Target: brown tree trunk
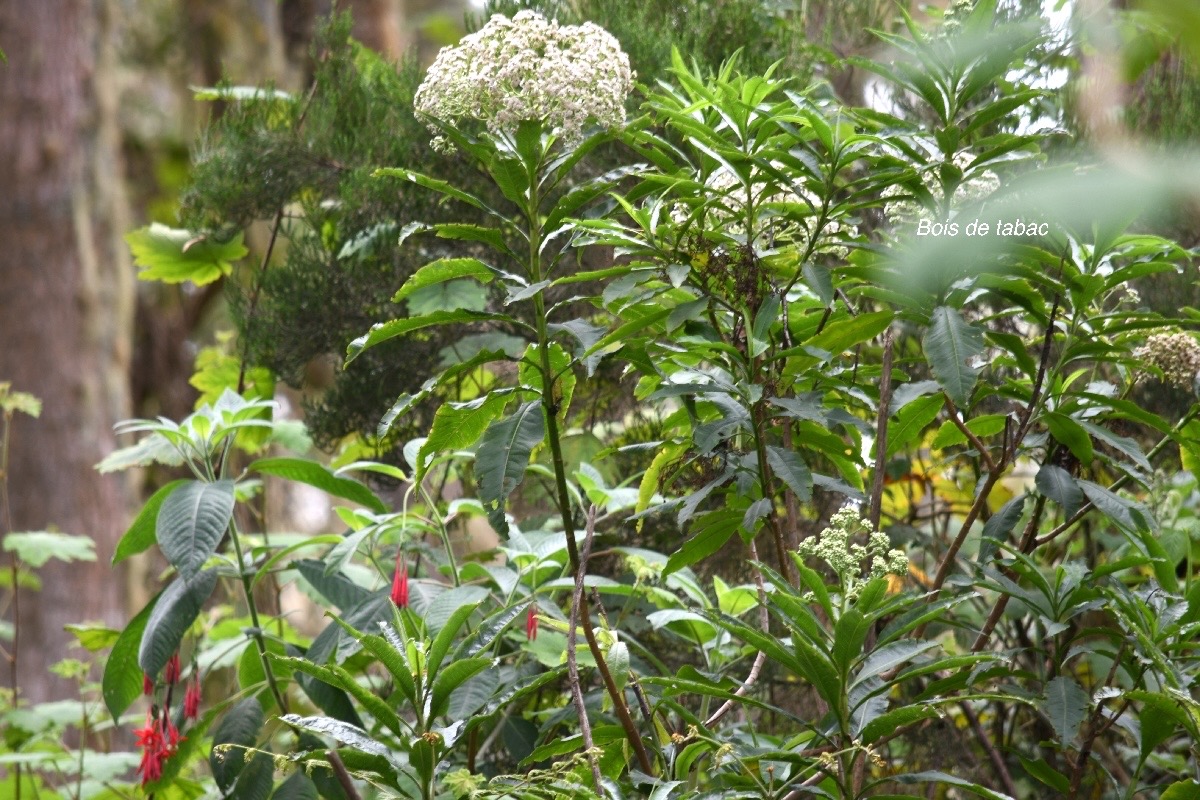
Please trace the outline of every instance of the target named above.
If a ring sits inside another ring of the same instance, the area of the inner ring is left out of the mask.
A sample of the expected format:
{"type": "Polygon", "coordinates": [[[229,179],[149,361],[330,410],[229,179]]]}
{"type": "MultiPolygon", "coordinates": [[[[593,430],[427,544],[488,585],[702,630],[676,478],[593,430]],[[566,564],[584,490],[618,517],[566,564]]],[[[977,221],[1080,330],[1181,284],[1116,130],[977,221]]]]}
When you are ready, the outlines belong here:
{"type": "Polygon", "coordinates": [[[133,299],[132,275],[121,236],[126,227],[115,114],[110,27],[114,0],[43,0],[0,3],[0,38],[9,62],[0,68],[0,379],[43,399],[41,419],[18,418],[13,425],[9,485],[15,530],[55,529],[95,539],[98,560],[92,564],[48,563],[41,571],[41,593],[23,592],[19,618],[19,683],[27,702],[67,696],[75,689],[47,672],[47,666],[68,655],[66,623],[97,619],[118,627],[126,622],[122,583],[109,565],[115,543],[127,525],[133,499],[125,476],[99,476],[92,467],[116,446],[111,425],[129,415],[127,373],[130,354],[133,299]]]}

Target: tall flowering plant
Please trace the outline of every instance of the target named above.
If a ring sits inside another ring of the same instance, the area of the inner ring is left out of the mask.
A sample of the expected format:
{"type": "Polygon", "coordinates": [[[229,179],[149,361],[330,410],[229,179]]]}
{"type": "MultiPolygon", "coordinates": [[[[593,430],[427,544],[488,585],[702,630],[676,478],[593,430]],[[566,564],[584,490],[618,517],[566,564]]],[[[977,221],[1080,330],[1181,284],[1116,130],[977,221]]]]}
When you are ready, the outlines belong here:
{"type": "MultiPolygon", "coordinates": [[[[571,482],[563,452],[563,435],[578,369],[592,373],[606,330],[586,319],[558,319],[566,305],[553,304],[567,286],[601,276],[563,270],[575,234],[568,220],[641,166],[627,167],[580,183],[572,180],[573,169],[624,122],[624,104],[634,81],[628,60],[613,36],[594,24],[563,26],[527,10],[510,19],[497,14],[479,31],[440,53],[415,97],[416,112],[427,121],[439,148],[459,150],[477,163],[508,202],[500,209],[473,193],[402,167],[378,170],[379,178],[402,178],[435,191],[482,212],[489,224],[409,224],[402,237],[425,231],[486,246],[488,257],[439,259],[416,271],[393,298],[404,301],[423,291],[455,281],[497,284],[504,290],[504,308],[527,303],[528,311],[520,315],[448,304],[435,311],[379,324],[350,344],[349,359],[382,342],[432,325],[479,322],[519,331],[527,343],[518,359],[506,349],[485,350],[431,379],[419,395],[402,397],[384,420],[383,430],[418,402],[480,364],[506,360],[518,362],[517,385],[500,387],[469,403],[445,403],[440,409],[414,463],[418,484],[442,455],[474,445],[477,489],[495,530],[509,532],[504,502],[521,482],[535,448],[547,447],[552,465],[553,497],[576,589],[569,616],[569,630],[580,626],[626,738],[642,770],[651,774],[655,768],[622,691],[628,677],[609,668],[605,650],[594,630],[583,585],[591,529],[582,532],[576,520],[583,495],[571,482]],[[576,539],[581,532],[586,536],[582,550],[576,539]]],[[[574,698],[597,791],[602,783],[575,661],[572,635],[568,654],[574,698]]],[[[537,623],[531,615],[526,632],[532,641],[537,623]]]]}

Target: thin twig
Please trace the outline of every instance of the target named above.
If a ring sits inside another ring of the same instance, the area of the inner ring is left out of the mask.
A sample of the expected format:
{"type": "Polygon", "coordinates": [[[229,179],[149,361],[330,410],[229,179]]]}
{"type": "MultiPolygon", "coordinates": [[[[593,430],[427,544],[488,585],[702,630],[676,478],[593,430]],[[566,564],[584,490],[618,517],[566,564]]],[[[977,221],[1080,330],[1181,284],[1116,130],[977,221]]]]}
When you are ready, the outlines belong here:
{"type": "MultiPolygon", "coordinates": [[[[759,623],[764,633],[768,632],[769,626],[769,614],[767,608],[766,590],[761,572],[757,565],[759,558],[755,543],[752,539],[748,544],[752,568],[757,590],[759,606],[759,623]]],[[[743,683],[734,693],[735,697],[744,697],[756,683],[766,659],[766,651],[759,651],[755,658],[747,677],[743,683]]],[[[735,706],[735,700],[731,698],[715,711],[704,723],[705,727],[710,727],[715,724],[735,706]]]]}
{"type": "Polygon", "coordinates": [[[868,517],[873,529],[878,529],[880,521],[886,464],[888,424],[890,412],[889,408],[892,396],[892,373],[894,337],[893,329],[889,327],[884,334],[883,345],[879,408],[877,414],[876,437],[876,453],[873,482],[868,517]]]}
{"type": "Polygon", "coordinates": [[[958,410],[948,395],[944,395],[944,404],[954,425],[959,429],[978,452],[988,472],[996,472],[997,466],[986,446],[959,416],[958,410]]]}
{"type": "MultiPolygon", "coordinates": [[[[1101,728],[1098,723],[1103,710],[1103,704],[1098,702],[1095,708],[1089,716],[1088,725],[1088,734],[1084,739],[1078,756],[1073,767],[1069,793],[1069,797],[1077,797],[1082,781],[1084,770],[1097,736],[1109,727],[1117,719],[1116,715],[1107,727],[1101,728]]],[[[1110,669],[1102,686],[1107,687],[1114,681],[1127,645],[1124,641],[1113,659],[1110,669]]]]}
{"type": "Polygon", "coordinates": [[[331,766],[340,785],[350,800],[361,800],[361,796],[354,784],[353,780],[339,754],[335,750],[331,749],[327,752],[331,766]]]}
{"type": "MultiPolygon", "coordinates": [[[[596,506],[592,505],[588,510],[584,541],[579,553],[580,567],[576,574],[568,623],[567,640],[567,659],[570,689],[579,722],[582,740],[590,767],[596,791],[603,797],[603,784],[582,689],[577,661],[577,627],[580,622],[580,611],[584,601],[584,584],[587,560],[590,556],[595,526],[596,506]]],[[[582,624],[590,626],[590,620],[584,619],[582,624]]]]}
{"type": "Polygon", "coordinates": [[[968,701],[962,701],[960,705],[978,740],[987,753],[995,771],[1007,794],[1012,797],[1018,797],[1018,792],[1008,769],[1000,753],[988,736],[979,719],[974,709],[968,701]]]}
{"type": "MultiPolygon", "coordinates": [[[[989,640],[1005,609],[1010,598],[1010,594],[1002,593],[998,598],[972,647],[972,652],[978,652],[982,650],[989,640]]],[[[1035,502],[1035,506],[1018,545],[1018,551],[1025,555],[1032,552],[1036,543],[1034,537],[1044,511],[1046,500],[1045,495],[1040,495],[1035,502]]],[[[1007,578],[1014,579],[1017,574],[1010,569],[1005,568],[1004,573],[1007,578]]]]}

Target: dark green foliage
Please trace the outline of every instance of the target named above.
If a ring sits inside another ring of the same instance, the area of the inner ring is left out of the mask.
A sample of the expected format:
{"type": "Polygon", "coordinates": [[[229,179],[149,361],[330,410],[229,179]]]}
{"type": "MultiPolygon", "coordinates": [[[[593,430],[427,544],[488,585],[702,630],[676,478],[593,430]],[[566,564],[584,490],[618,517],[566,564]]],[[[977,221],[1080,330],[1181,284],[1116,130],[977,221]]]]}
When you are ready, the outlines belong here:
{"type": "MultiPolygon", "coordinates": [[[[463,254],[464,247],[439,247],[441,239],[399,247],[396,222],[417,219],[437,221],[445,213],[462,220],[464,209],[439,210],[427,192],[396,182],[370,179],[376,167],[392,164],[424,164],[442,174],[463,178],[462,164],[429,148],[430,133],[412,114],[412,96],[422,76],[413,60],[395,67],[348,38],[349,18],[339,17],[320,31],[315,47],[318,62],[311,96],[235,102],[213,123],[197,161],[194,182],[183,199],[184,224],[192,230],[239,230],[252,222],[280,220],[280,231],[268,269],[241,275],[229,284],[231,306],[249,365],[270,367],[286,384],[306,391],[307,424],[318,445],[330,447],[352,432],[372,436],[379,420],[400,393],[415,392],[436,366],[439,352],[452,340],[452,332],[430,334],[374,350],[343,371],[339,366],[348,342],[373,324],[404,313],[389,298],[414,270],[438,255],[463,254]]],[[[418,409],[395,434],[405,439],[427,423],[431,412],[418,409]]]]}

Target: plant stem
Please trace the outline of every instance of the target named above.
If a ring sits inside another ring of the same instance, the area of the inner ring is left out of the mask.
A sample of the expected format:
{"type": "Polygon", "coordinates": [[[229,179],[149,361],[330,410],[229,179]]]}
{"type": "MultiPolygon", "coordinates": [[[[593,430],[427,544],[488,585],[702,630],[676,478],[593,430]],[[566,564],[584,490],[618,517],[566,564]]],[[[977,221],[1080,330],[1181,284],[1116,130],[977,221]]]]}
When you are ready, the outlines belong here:
{"type": "Polygon", "coordinates": [[[255,643],[268,685],[280,711],[284,713],[288,713],[288,705],[275,680],[256,606],[251,585],[251,577],[245,568],[240,540],[236,522],[230,521],[230,534],[235,553],[238,569],[251,621],[252,631],[251,635],[255,643]]]}
{"type": "MultiPolygon", "coordinates": [[[[19,590],[19,573],[17,553],[13,551],[10,555],[10,570],[12,585],[13,632],[12,637],[12,648],[8,659],[10,664],[10,687],[12,695],[11,702],[15,710],[18,702],[18,666],[20,619],[19,590]]],[[[13,531],[8,486],[9,444],[13,414],[12,410],[6,410],[3,416],[4,428],[0,435],[0,503],[3,507],[3,529],[0,533],[6,536],[13,531]]],[[[22,764],[14,764],[15,791],[14,796],[15,800],[21,800],[22,764]]]]}
{"type": "Polygon", "coordinates": [[[595,520],[595,505],[589,508],[585,538],[580,556],[580,570],[575,578],[567,634],[567,659],[570,687],[573,701],[579,720],[582,741],[589,764],[597,794],[603,796],[603,781],[595,751],[595,747],[580,680],[576,654],[577,650],[577,627],[580,621],[580,613],[584,591],[584,582],[586,566],[591,553],[595,520]]]}
{"type": "MultiPolygon", "coordinates": [[[[550,361],[548,328],[543,290],[534,295],[538,352],[542,380],[541,404],[545,416],[547,436],[551,452],[555,479],[558,509],[562,523],[573,578],[578,581],[583,574],[575,533],[557,418],[559,409],[554,397],[555,374],[550,361]]],[[[586,594],[580,596],[578,611],[588,646],[627,738],[637,755],[641,769],[648,775],[653,775],[653,767],[621,691],[616,685],[591,626],[586,594]]],[[[538,170],[534,167],[529,174],[529,198],[525,213],[529,228],[529,260],[528,267],[532,285],[542,281],[541,259],[542,233],[539,211],[538,170]]]]}

